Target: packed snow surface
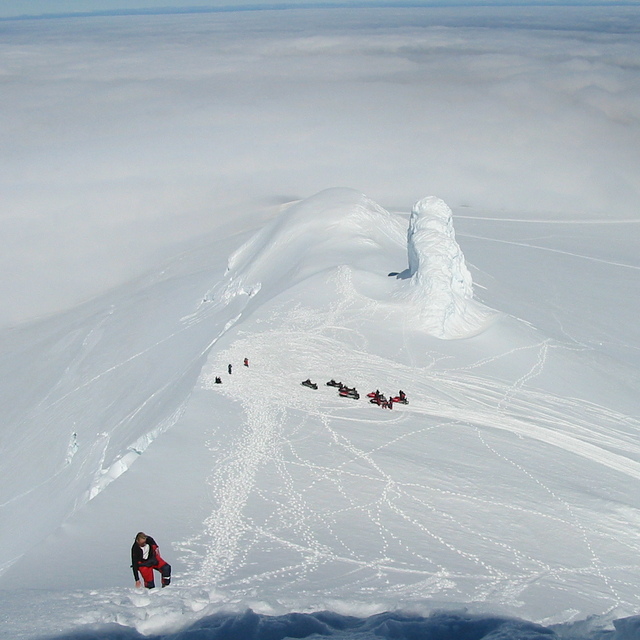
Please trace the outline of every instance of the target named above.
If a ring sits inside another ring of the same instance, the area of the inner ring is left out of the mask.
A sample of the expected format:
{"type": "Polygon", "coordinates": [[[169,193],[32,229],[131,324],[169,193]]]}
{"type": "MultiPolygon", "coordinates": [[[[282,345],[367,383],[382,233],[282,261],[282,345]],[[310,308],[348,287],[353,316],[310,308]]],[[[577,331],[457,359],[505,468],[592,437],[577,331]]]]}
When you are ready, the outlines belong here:
{"type": "MultiPolygon", "coordinates": [[[[531,261],[514,287],[500,286],[501,269],[487,272],[498,253],[469,231],[467,241],[484,267],[470,267],[456,239],[451,208],[434,196],[418,201],[411,212],[389,212],[356,190],[331,189],[285,207],[255,233],[229,237],[183,255],[160,270],[67,313],[3,333],[0,365],[5,375],[0,476],[0,587],[7,612],[0,625],[3,638],[44,636],[112,638],[277,638],[322,635],[351,638],[461,637],[545,638],[569,629],[591,638],[617,620],[616,640],[637,635],[640,502],[640,452],[637,369],[569,335],[590,330],[590,317],[575,317],[557,330],[555,308],[539,301],[540,327],[518,316],[517,307],[527,311],[526,285],[536,282],[531,261]],[[137,530],[154,535],[175,573],[170,588],[150,592],[134,590],[128,555],[137,530]],[[367,394],[378,390],[389,398],[404,390],[409,402],[386,408],[370,403],[367,394]],[[360,391],[359,400],[340,397],[330,379],[360,391]],[[473,269],[482,282],[482,301],[474,297],[473,269]],[[308,377],[319,386],[314,390],[299,384],[308,377]]],[[[607,263],[631,283],[637,283],[637,268],[607,263]]],[[[563,266],[570,271],[575,257],[565,253],[563,266]]]]}

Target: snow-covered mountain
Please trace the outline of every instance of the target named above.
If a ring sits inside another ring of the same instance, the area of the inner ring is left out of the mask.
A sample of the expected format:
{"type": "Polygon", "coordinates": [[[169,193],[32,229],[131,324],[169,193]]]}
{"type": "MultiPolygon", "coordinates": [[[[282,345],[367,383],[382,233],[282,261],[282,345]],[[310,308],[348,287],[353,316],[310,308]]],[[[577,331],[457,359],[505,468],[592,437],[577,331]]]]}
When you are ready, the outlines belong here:
{"type": "MultiPolygon", "coordinates": [[[[6,409],[0,433],[0,583],[8,613],[0,633],[28,638],[82,624],[116,622],[144,633],[167,633],[212,613],[250,609],[270,615],[327,610],[361,617],[392,610],[428,612],[439,609],[518,617],[546,625],[596,617],[599,626],[638,612],[637,528],[640,521],[639,346],[631,323],[636,305],[620,293],[638,287],[638,267],[599,256],[591,220],[572,224],[572,252],[544,242],[545,220],[512,221],[473,215],[459,218],[437,197],[421,199],[411,212],[389,212],[354,189],[331,189],[287,206],[256,232],[226,237],[184,254],[160,270],[65,313],[1,335],[2,404],[6,409]],[[172,587],[154,594],[134,591],[128,552],[138,529],[154,535],[175,571],[172,587]],[[389,410],[370,403],[366,395],[377,389],[388,397],[403,389],[410,403],[389,410]],[[358,389],[361,399],[343,398],[325,383],[332,379],[358,389]],[[585,286],[594,291],[591,299],[579,295],[585,286]],[[299,385],[309,377],[318,390],[299,385]],[[602,301],[614,297],[615,310],[602,301]]],[[[625,231],[619,228],[617,252],[625,254],[625,231]]]]}

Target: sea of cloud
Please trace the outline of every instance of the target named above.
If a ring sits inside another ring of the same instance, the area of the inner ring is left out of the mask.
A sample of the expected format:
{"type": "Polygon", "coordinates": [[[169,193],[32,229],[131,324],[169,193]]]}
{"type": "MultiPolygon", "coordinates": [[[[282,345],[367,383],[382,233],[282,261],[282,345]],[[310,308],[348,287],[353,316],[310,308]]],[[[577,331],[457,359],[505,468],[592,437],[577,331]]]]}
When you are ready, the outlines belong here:
{"type": "Polygon", "coordinates": [[[407,210],[424,195],[439,195],[455,209],[506,217],[529,213],[548,218],[637,219],[640,190],[640,9],[636,7],[459,8],[451,9],[331,9],[11,21],[0,23],[0,297],[0,328],[65,309],[139,274],[203,237],[230,234],[259,226],[277,205],[334,186],[352,186],[387,207],[407,210]],[[261,210],[261,220],[252,219],[247,212],[261,210]]]}

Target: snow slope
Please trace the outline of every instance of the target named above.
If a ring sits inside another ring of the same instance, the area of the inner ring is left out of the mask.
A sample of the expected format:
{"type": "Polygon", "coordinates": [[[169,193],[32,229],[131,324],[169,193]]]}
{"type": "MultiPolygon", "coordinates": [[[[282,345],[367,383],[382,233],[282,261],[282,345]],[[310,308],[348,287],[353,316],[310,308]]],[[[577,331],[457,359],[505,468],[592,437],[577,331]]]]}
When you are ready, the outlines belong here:
{"type": "MultiPolygon", "coordinates": [[[[9,407],[0,434],[3,459],[0,481],[0,582],[9,611],[2,629],[12,637],[32,637],[86,623],[118,623],[145,633],[168,633],[209,614],[247,609],[274,615],[325,610],[362,616],[393,610],[428,612],[441,608],[520,617],[547,625],[597,616],[602,625],[637,612],[640,602],[637,589],[640,464],[637,368],[568,335],[592,320],[583,316],[563,322],[564,335],[555,331],[554,300],[537,299],[542,330],[527,322],[528,287],[543,275],[544,262],[526,261],[530,279],[501,287],[499,257],[475,234],[473,266],[468,264],[455,237],[450,209],[436,198],[419,201],[411,214],[390,213],[355,190],[332,189],[290,205],[254,235],[226,238],[76,310],[2,335],[3,406],[9,407]],[[151,594],[134,592],[127,555],[136,530],[153,534],[176,573],[172,588],[151,594]],[[410,402],[387,411],[367,402],[366,393],[378,389],[389,396],[403,388],[410,402]],[[333,378],[361,391],[361,400],[342,399],[325,382],[333,378]],[[473,295],[472,270],[482,282],[484,304],[473,295]],[[299,385],[307,376],[319,384],[315,391],[299,385]]],[[[638,268],[620,264],[627,285],[638,286],[638,268]]],[[[484,233],[494,239],[506,223],[484,221],[484,233]]],[[[565,272],[571,272],[575,256],[563,255],[565,272]]],[[[563,272],[559,267],[553,284],[562,290],[563,272]]],[[[620,317],[634,310],[621,304],[620,317]]]]}

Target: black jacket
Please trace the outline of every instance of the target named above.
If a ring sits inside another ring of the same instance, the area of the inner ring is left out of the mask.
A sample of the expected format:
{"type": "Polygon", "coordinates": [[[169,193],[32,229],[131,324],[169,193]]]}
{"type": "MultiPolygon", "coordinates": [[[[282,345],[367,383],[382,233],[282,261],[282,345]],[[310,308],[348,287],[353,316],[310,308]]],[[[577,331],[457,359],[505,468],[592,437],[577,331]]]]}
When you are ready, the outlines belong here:
{"type": "Polygon", "coordinates": [[[140,566],[155,566],[158,562],[158,546],[152,537],[148,536],[146,542],[150,547],[148,558],[144,561],[142,548],[134,541],[131,550],[132,564],[133,574],[136,581],[140,579],[138,570],[140,566]]]}

